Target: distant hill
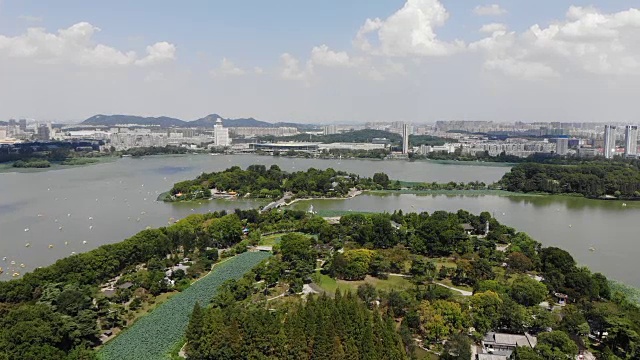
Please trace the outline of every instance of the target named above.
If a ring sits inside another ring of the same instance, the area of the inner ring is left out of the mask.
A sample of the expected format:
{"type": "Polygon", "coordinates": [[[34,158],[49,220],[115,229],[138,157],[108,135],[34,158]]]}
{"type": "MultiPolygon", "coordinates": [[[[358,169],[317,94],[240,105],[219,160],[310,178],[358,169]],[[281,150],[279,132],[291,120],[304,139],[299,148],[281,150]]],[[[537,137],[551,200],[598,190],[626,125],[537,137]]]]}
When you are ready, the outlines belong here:
{"type": "Polygon", "coordinates": [[[221,116],[217,114],[211,114],[204,117],[187,123],[187,126],[204,127],[213,127],[213,126],[218,118],[222,118],[223,126],[228,127],[274,127],[278,125],[262,121],[257,120],[253,118],[226,119],[221,116]]]}
{"type": "Polygon", "coordinates": [[[191,121],[186,121],[174,118],[166,117],[146,117],[126,115],[95,115],[83,121],[80,125],[107,126],[114,126],[120,124],[147,125],[145,126],[156,125],[164,128],[177,127],[190,127],[213,128],[217,119],[221,117],[224,127],[271,127],[287,126],[294,127],[301,129],[306,129],[311,126],[306,124],[286,123],[280,123],[274,124],[250,118],[226,119],[217,114],[211,114],[202,118],[191,121]]]}
{"type": "Polygon", "coordinates": [[[99,114],[91,117],[85,120],[80,124],[84,125],[105,126],[113,126],[121,124],[130,124],[151,126],[152,125],[157,125],[161,127],[180,127],[185,126],[185,122],[179,119],[167,117],[146,117],[127,115],[103,115],[99,114]]]}

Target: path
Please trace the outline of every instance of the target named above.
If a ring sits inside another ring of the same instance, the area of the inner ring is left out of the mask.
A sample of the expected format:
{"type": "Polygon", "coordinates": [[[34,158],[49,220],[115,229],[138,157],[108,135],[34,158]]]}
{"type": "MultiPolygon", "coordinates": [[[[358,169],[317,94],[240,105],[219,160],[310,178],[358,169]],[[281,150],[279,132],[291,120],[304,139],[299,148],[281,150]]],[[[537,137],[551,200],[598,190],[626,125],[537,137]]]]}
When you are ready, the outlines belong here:
{"type": "Polygon", "coordinates": [[[286,202],[294,195],[290,192],[286,192],[283,196],[283,197],[275,201],[268,204],[259,211],[261,212],[265,212],[272,209],[278,208],[286,204],[286,202]]]}
{"type": "MultiPolygon", "coordinates": [[[[460,289],[447,285],[437,282],[433,282],[436,284],[449,289],[455,291],[459,293],[463,296],[472,296],[473,294],[472,292],[460,289]]],[[[407,278],[411,277],[410,275],[394,273],[387,273],[388,276],[392,276],[403,277],[407,278]]]]}

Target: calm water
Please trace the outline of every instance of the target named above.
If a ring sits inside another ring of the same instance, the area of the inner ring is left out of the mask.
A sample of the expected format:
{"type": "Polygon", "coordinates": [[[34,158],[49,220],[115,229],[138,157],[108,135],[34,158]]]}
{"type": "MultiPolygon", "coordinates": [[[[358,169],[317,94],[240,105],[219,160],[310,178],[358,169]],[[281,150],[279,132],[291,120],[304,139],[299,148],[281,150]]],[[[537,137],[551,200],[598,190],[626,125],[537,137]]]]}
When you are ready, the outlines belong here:
{"type": "Polygon", "coordinates": [[[310,167],[323,168],[331,167],[368,176],[383,170],[393,177],[401,173],[403,179],[417,181],[469,181],[478,179],[489,183],[499,179],[509,168],[497,167],[446,165],[425,162],[415,163],[392,161],[344,160],[340,161],[280,158],[246,155],[232,156],[190,155],[183,156],[148,157],[139,159],[127,158],[91,166],[48,171],[0,173],[0,265],[5,271],[0,279],[8,279],[14,271],[23,273],[39,266],[44,266],[72,253],[86,251],[107,243],[118,242],[149,226],[154,227],[165,225],[172,218],[181,218],[191,213],[228,209],[256,207],[265,202],[256,200],[244,201],[223,200],[201,203],[168,204],[155,201],[159,193],[168,190],[175,182],[193,178],[204,171],[219,171],[235,165],[245,168],[252,164],[278,165],[284,170],[305,170],[310,167]]]}
{"type": "MultiPolygon", "coordinates": [[[[493,167],[441,164],[425,162],[346,160],[341,161],[280,158],[247,155],[229,156],[192,155],[188,156],[152,157],[139,159],[125,158],[117,161],[85,167],[32,173],[0,173],[0,266],[6,270],[0,279],[9,279],[12,271],[26,272],[38,266],[45,266],[73,252],[87,251],[103,244],[120,241],[147,227],[163,226],[172,218],[181,218],[192,213],[227,209],[256,207],[264,201],[225,200],[197,203],[166,204],[155,201],[158,194],[169,189],[177,181],[193,178],[203,171],[218,171],[234,165],[245,167],[252,164],[277,164],[284,170],[304,170],[309,167],[324,168],[331,167],[368,176],[384,170],[391,177],[411,181],[496,181],[507,171],[508,167],[493,167]]],[[[501,221],[528,233],[546,245],[556,245],[569,250],[581,264],[633,285],[640,286],[640,276],[635,260],[640,254],[635,219],[640,217],[640,203],[630,203],[624,208],[620,202],[604,202],[562,197],[436,196],[392,195],[384,196],[366,195],[348,200],[324,200],[298,203],[293,206],[307,210],[312,203],[316,210],[391,211],[398,209],[409,211],[457,210],[463,208],[475,213],[486,210],[492,212],[501,221]],[[594,247],[596,252],[590,252],[588,247],[594,247]]]]}

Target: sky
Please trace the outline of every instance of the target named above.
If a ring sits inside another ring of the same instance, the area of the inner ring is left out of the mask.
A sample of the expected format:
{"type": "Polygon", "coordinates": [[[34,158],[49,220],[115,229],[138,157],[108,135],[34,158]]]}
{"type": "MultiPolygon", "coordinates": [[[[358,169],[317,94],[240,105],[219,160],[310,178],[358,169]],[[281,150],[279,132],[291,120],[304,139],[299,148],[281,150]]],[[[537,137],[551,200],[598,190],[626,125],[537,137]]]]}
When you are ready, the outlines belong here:
{"type": "Polygon", "coordinates": [[[213,1],[125,0],[93,1],[71,0],[0,0],[0,119],[21,118],[61,122],[80,121],[96,114],[126,114],[146,116],[169,116],[191,121],[214,112],[226,118],[254,117],[261,120],[312,123],[360,123],[368,121],[400,121],[428,123],[440,120],[542,121],[602,122],[613,121],[640,123],[640,0],[509,0],[373,0],[273,1],[253,0],[213,1]]]}

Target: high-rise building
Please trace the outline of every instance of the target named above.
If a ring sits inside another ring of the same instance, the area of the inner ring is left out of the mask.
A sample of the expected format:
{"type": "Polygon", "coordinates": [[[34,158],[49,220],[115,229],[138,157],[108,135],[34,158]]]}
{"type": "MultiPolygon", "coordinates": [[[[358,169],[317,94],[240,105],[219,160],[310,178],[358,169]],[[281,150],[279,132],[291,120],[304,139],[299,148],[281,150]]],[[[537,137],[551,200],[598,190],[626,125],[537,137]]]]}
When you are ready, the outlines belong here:
{"type": "Polygon", "coordinates": [[[625,157],[636,157],[637,155],[638,126],[627,125],[625,128],[625,157]]]}
{"type": "Polygon", "coordinates": [[[616,131],[617,127],[613,125],[605,125],[604,138],[604,158],[611,159],[615,155],[616,151],[616,147],[615,143],[616,137],[616,131]]]}
{"type": "Polygon", "coordinates": [[[335,125],[325,125],[323,129],[323,133],[324,135],[328,135],[337,134],[337,126],[335,125]]]}
{"type": "Polygon", "coordinates": [[[19,128],[21,132],[26,132],[27,128],[27,120],[25,119],[20,119],[19,122],[19,128]]]}
{"type": "Polygon", "coordinates": [[[567,138],[557,138],[556,141],[556,154],[561,155],[565,155],[568,153],[569,143],[569,139],[567,138]]]}
{"type": "Polygon", "coordinates": [[[403,143],[402,144],[402,153],[404,154],[408,154],[409,150],[409,124],[404,123],[402,127],[402,139],[403,143]]]}
{"type": "Polygon", "coordinates": [[[45,124],[40,124],[37,128],[37,139],[39,140],[43,140],[45,141],[50,140],[50,136],[51,132],[50,127],[45,124]]]}
{"type": "Polygon", "coordinates": [[[214,145],[218,147],[227,147],[231,145],[231,142],[229,136],[229,130],[223,127],[222,120],[218,118],[214,127],[214,145]]]}

